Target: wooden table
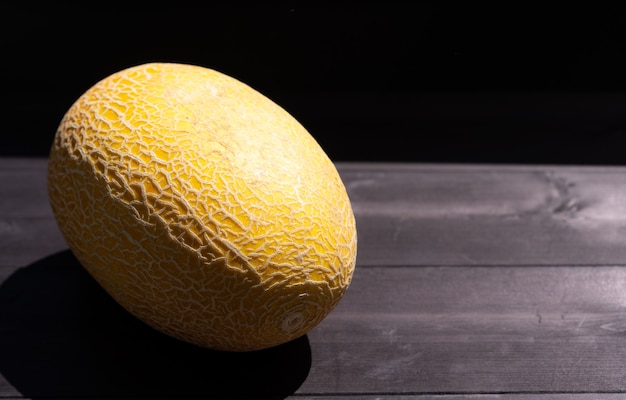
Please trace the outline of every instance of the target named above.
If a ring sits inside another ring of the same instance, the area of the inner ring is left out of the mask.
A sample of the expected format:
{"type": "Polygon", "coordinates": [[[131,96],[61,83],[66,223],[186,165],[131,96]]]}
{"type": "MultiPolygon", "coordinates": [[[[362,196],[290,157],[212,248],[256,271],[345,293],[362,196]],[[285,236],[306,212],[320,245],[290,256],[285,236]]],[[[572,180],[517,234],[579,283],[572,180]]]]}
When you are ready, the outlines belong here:
{"type": "Polygon", "coordinates": [[[305,337],[277,348],[253,353],[220,353],[177,342],[145,327],[112,302],[82,269],[61,237],[48,204],[46,190],[46,159],[0,158],[0,398],[224,398],[228,395],[249,395],[253,398],[458,400],[462,399],[559,400],[626,399],[626,167],[382,164],[378,163],[337,163],[351,198],[358,223],[359,241],[357,268],[349,291],[335,311],[305,337]]]}

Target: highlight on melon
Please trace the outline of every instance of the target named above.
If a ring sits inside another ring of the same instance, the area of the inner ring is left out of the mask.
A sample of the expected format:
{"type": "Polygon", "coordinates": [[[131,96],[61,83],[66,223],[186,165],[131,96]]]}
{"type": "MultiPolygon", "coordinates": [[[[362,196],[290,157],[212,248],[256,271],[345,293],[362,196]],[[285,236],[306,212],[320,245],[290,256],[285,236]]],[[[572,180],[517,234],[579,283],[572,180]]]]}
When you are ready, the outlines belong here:
{"type": "Polygon", "coordinates": [[[153,328],[180,340],[217,350],[248,351],[272,347],[301,337],[323,320],[340,301],[351,281],[355,266],[357,238],[355,220],[347,192],[333,163],[308,131],[281,107],[249,86],[218,71],[199,66],[170,63],[151,63],[124,69],[95,84],[73,104],[62,119],[51,148],[48,171],[49,199],[58,225],[73,254],[97,282],[124,308],[153,328]]]}

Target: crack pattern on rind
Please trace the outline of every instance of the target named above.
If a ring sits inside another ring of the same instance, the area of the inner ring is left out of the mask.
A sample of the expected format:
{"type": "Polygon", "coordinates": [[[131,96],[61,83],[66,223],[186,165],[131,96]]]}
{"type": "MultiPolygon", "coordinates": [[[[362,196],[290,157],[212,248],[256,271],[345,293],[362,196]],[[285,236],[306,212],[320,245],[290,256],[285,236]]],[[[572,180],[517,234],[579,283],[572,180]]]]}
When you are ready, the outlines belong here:
{"type": "Polygon", "coordinates": [[[61,231],[82,264],[119,303],[148,324],[177,338],[212,348],[244,350],[269,347],[301,336],[322,320],[335,307],[349,285],[356,260],[356,227],[349,199],[335,167],[309,133],[283,109],[249,87],[223,74],[204,68],[171,64],[150,64],[125,70],[101,81],[77,100],[60,123],[49,159],[49,190],[51,203],[61,231]]]}

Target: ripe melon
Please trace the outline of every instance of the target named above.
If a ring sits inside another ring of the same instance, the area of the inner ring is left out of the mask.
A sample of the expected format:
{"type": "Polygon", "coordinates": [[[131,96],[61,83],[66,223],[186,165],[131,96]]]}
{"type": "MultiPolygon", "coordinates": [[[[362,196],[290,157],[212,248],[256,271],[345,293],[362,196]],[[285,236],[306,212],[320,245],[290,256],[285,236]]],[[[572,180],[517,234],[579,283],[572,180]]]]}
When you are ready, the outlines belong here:
{"type": "Polygon", "coordinates": [[[355,265],[357,240],[355,221],[348,195],[333,163],[306,129],[278,105],[242,82],[214,70],[198,66],[169,63],[150,63],[121,70],[91,87],[69,109],[59,125],[50,153],[48,175],[49,199],[60,230],[78,260],[102,287],[123,307],[150,326],[180,340],[217,350],[248,351],[275,346],[302,336],[319,323],[337,305],[350,284],[355,265]]]}

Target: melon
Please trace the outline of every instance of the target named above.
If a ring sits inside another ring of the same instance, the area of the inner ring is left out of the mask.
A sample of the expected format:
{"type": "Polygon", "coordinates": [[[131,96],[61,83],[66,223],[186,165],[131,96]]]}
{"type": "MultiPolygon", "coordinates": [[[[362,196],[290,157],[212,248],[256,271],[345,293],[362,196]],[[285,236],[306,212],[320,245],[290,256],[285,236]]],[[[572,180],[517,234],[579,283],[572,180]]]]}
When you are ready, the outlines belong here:
{"type": "Polygon", "coordinates": [[[203,347],[228,351],[252,351],[276,346],[305,335],[334,309],[350,285],[355,266],[357,239],[355,220],[349,197],[335,166],[311,134],[287,111],[247,84],[213,69],[195,65],[157,62],[130,67],[108,76],[83,93],[67,111],[59,125],[50,151],[48,169],[48,195],[57,224],[73,254],[94,279],[126,310],[150,326],[177,339],[203,347]]]}

